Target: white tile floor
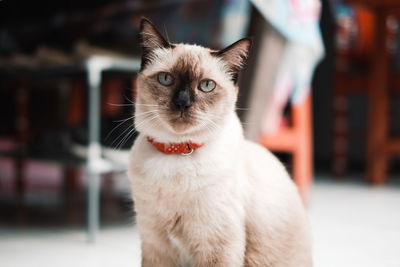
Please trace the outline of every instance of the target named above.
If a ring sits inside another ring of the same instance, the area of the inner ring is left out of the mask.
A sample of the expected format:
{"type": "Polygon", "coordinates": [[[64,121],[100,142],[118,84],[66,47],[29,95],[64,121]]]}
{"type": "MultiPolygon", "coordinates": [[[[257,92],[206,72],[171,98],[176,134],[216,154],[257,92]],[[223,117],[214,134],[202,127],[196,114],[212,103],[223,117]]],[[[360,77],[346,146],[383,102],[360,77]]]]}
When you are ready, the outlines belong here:
{"type": "Polygon", "coordinates": [[[331,183],[317,183],[314,187],[309,211],[314,239],[314,261],[316,267],[400,267],[400,187],[382,187],[374,188],[364,184],[331,183]]]}
{"type": "MultiPolygon", "coordinates": [[[[346,183],[318,182],[313,189],[309,213],[313,229],[315,267],[400,267],[400,187],[388,187],[372,188],[363,184],[358,185],[346,183]]],[[[84,231],[33,231],[17,232],[6,229],[0,229],[0,267],[23,267],[27,266],[54,267],[75,266],[95,267],[99,266],[110,267],[126,266],[137,267],[140,259],[138,234],[135,227],[117,227],[102,229],[97,243],[93,245],[85,243],[84,231]]]]}

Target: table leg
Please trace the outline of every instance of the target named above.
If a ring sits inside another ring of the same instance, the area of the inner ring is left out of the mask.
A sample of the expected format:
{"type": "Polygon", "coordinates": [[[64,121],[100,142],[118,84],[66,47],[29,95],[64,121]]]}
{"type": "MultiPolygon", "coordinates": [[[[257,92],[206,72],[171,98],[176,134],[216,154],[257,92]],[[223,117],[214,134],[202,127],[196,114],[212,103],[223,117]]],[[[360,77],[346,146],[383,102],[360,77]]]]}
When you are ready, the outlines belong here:
{"type": "Polygon", "coordinates": [[[387,41],[386,19],[387,17],[384,10],[378,9],[375,11],[376,17],[376,34],[375,38],[376,42],[371,64],[371,76],[370,87],[368,93],[368,121],[367,144],[367,180],[375,184],[381,184],[385,182],[387,173],[387,156],[384,149],[388,131],[389,112],[388,107],[388,75],[389,71],[388,52],[386,47],[387,41]]]}
{"type": "Polygon", "coordinates": [[[348,125],[348,96],[346,93],[346,89],[344,79],[344,74],[340,72],[337,72],[335,80],[334,92],[333,123],[333,172],[334,178],[339,179],[344,179],[347,171],[348,149],[349,134],[348,125]]]}
{"type": "Polygon", "coordinates": [[[89,107],[88,111],[89,135],[88,160],[88,197],[87,218],[88,240],[90,242],[94,242],[99,228],[99,188],[100,173],[97,169],[96,163],[101,159],[100,134],[100,93],[101,74],[102,70],[97,64],[87,64],[89,91],[88,103],[89,107]]]}

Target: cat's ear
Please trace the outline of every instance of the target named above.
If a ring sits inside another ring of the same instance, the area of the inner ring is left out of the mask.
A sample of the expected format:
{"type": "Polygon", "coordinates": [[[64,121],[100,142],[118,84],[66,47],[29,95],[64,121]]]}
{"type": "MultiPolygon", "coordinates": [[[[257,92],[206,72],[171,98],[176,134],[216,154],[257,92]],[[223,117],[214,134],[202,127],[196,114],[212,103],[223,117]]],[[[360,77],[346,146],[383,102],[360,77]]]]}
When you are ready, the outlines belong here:
{"type": "Polygon", "coordinates": [[[166,40],[164,38],[161,34],[152,23],[148,19],[144,18],[142,18],[140,26],[140,35],[142,51],[142,68],[145,66],[148,61],[149,54],[154,50],[158,48],[170,48],[174,45],[171,44],[166,40]]]}
{"type": "Polygon", "coordinates": [[[245,64],[248,57],[252,42],[250,38],[243,38],[238,41],[219,51],[213,52],[211,54],[222,59],[227,64],[232,75],[232,81],[236,84],[240,70],[242,69],[245,64]]]}

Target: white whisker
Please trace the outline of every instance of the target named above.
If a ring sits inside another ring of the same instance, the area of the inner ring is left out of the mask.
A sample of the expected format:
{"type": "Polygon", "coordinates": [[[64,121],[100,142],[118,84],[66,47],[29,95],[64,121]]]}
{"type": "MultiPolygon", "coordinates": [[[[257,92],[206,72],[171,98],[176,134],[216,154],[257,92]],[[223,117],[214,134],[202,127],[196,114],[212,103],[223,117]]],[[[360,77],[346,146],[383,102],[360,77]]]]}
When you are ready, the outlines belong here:
{"type": "Polygon", "coordinates": [[[164,29],[168,43],[170,43],[169,37],[168,34],[165,23],[164,25],[164,29]]]}
{"type": "Polygon", "coordinates": [[[121,107],[128,106],[133,107],[133,104],[121,104],[111,103],[107,103],[108,105],[121,107]]]}
{"type": "Polygon", "coordinates": [[[148,106],[153,107],[157,107],[160,105],[154,104],[142,104],[136,103],[135,106],[148,106]]]}
{"type": "Polygon", "coordinates": [[[124,94],[124,99],[128,101],[129,103],[134,104],[136,104],[131,100],[124,94]]]}
{"type": "Polygon", "coordinates": [[[131,117],[130,117],[126,119],[122,120],[122,122],[121,122],[110,131],[105,138],[106,141],[112,133],[119,127],[127,121],[134,118],[133,117],[132,115],[131,117]]]}
{"type": "MultiPolygon", "coordinates": [[[[112,133],[119,127],[123,125],[123,124],[129,120],[132,120],[137,117],[142,116],[143,116],[150,113],[150,114],[158,112],[158,110],[151,110],[149,111],[140,113],[136,113],[136,114],[129,117],[125,119],[119,120],[114,121],[117,122],[121,122],[111,130],[107,135],[105,139],[106,141],[112,133]]],[[[133,120],[132,123],[133,125],[133,120]]]]}
{"type": "Polygon", "coordinates": [[[249,108],[244,108],[236,107],[235,110],[244,110],[247,111],[251,109],[249,108]]]}
{"type": "Polygon", "coordinates": [[[115,122],[124,122],[130,119],[132,119],[136,116],[133,115],[125,119],[118,120],[112,121],[115,122]]]}
{"type": "Polygon", "coordinates": [[[144,112],[139,113],[135,113],[133,116],[133,117],[137,118],[136,117],[145,115],[146,114],[156,113],[160,111],[157,109],[156,110],[152,110],[144,112]]]}
{"type": "MultiPolygon", "coordinates": [[[[135,127],[128,132],[125,136],[117,145],[115,148],[115,149],[119,149],[120,148],[124,145],[131,135],[137,132],[137,127],[146,123],[148,123],[159,116],[157,113],[156,115],[152,117],[149,119],[145,120],[140,123],[135,127]]],[[[127,130],[123,131],[126,132],[126,131],[127,130]]]]}

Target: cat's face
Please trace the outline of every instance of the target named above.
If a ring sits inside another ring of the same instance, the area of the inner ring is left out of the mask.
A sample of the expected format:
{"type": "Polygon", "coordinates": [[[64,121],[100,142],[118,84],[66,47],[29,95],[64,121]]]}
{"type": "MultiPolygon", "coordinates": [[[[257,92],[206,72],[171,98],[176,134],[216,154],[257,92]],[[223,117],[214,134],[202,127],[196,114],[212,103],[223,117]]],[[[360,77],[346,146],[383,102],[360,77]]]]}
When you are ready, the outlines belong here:
{"type": "Polygon", "coordinates": [[[200,46],[183,44],[169,44],[148,20],[142,20],[141,28],[142,44],[142,68],[137,80],[138,92],[136,102],[136,128],[142,133],[167,139],[168,135],[175,137],[189,138],[194,135],[211,134],[219,129],[227,115],[233,113],[237,95],[237,75],[247,55],[250,44],[248,39],[241,40],[221,51],[215,51],[200,46]]]}

